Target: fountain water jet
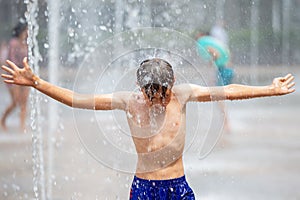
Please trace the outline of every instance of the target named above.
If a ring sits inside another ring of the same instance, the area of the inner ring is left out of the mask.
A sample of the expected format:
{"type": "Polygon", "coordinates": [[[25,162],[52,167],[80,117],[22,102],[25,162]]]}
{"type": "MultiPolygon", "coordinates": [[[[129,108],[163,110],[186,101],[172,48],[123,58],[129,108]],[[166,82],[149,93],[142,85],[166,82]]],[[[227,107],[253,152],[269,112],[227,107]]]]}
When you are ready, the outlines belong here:
{"type": "MultiPolygon", "coordinates": [[[[30,98],[31,106],[31,116],[32,146],[33,175],[33,187],[34,195],[35,199],[40,199],[45,200],[45,189],[44,170],[43,147],[43,140],[40,123],[40,97],[36,90],[33,90],[31,94],[31,100],[30,98]]],[[[28,37],[27,41],[28,45],[28,56],[30,65],[35,73],[35,74],[39,75],[39,67],[38,63],[41,57],[39,51],[37,39],[39,28],[36,18],[38,11],[38,0],[26,0],[25,2],[27,5],[27,11],[25,14],[26,20],[28,23],[28,37]]]]}
{"type": "MultiPolygon", "coordinates": [[[[60,2],[57,0],[53,0],[48,2],[49,8],[49,21],[48,25],[49,37],[49,42],[50,46],[49,51],[49,81],[54,84],[57,84],[58,80],[58,73],[57,73],[59,62],[59,49],[58,44],[59,38],[59,34],[58,30],[59,26],[59,12],[60,2]]],[[[52,199],[53,168],[53,141],[54,137],[53,134],[57,127],[58,118],[57,115],[57,103],[53,101],[49,101],[49,107],[51,108],[51,112],[48,112],[48,150],[48,166],[47,171],[48,175],[47,179],[47,199],[52,199]]]]}

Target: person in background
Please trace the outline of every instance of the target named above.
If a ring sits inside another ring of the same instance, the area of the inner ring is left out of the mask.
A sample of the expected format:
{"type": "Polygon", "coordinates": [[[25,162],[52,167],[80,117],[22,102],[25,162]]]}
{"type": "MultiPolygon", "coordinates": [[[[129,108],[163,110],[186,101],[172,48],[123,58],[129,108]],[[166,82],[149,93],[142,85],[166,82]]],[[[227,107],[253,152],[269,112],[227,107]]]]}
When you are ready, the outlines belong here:
{"type": "Polygon", "coordinates": [[[0,63],[1,65],[5,64],[5,61],[8,57],[8,45],[6,41],[1,41],[0,48],[0,63]]]}
{"type": "MultiPolygon", "coordinates": [[[[228,47],[226,43],[223,42],[219,39],[215,37],[211,36],[209,32],[199,32],[196,37],[199,53],[200,55],[203,59],[211,61],[212,65],[217,67],[216,68],[217,72],[216,81],[216,85],[219,86],[225,86],[231,84],[234,76],[234,70],[227,66],[230,61],[230,52],[228,47]]],[[[230,130],[228,120],[227,113],[224,102],[218,102],[218,103],[221,109],[224,114],[224,128],[225,132],[230,132],[230,130]]],[[[225,38],[223,34],[223,39],[223,40],[227,40],[227,34],[225,38]]],[[[217,32],[216,29],[218,28],[213,28],[216,30],[213,32],[217,32]]],[[[222,36],[220,33],[218,37],[222,36]]]]}
{"type": "MultiPolygon", "coordinates": [[[[23,22],[19,22],[14,28],[12,32],[12,37],[8,44],[7,55],[7,59],[12,61],[22,68],[24,67],[22,62],[23,58],[27,56],[28,52],[27,39],[28,36],[27,31],[27,23],[23,22]]],[[[23,87],[16,85],[7,85],[8,90],[11,97],[11,101],[5,110],[2,116],[1,121],[1,126],[6,132],[7,128],[6,123],[7,118],[12,112],[14,110],[18,107],[20,107],[20,128],[23,132],[25,129],[25,125],[27,105],[27,101],[29,94],[29,88],[23,87]]]]}
{"type": "MultiPolygon", "coordinates": [[[[218,20],[214,26],[211,29],[208,35],[216,39],[219,44],[220,48],[225,49],[222,51],[226,52],[227,55],[224,54],[227,58],[226,62],[225,58],[223,59],[224,61],[221,62],[217,59],[220,59],[223,55],[219,53],[218,57],[215,57],[215,63],[218,68],[219,74],[218,81],[217,85],[227,85],[232,83],[233,76],[234,74],[233,70],[229,67],[231,62],[231,53],[229,49],[229,43],[227,31],[224,29],[225,24],[224,20],[218,20]]],[[[215,53],[217,56],[217,52],[212,52],[215,53]]],[[[217,51],[220,52],[220,50],[217,51]]]]}

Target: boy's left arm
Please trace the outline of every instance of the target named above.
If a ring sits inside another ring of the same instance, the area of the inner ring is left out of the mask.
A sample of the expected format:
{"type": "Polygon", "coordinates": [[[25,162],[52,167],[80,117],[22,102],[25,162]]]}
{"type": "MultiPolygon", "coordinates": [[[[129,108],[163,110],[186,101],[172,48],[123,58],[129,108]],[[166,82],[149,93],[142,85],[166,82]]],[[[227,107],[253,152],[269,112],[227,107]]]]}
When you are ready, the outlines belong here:
{"type": "Polygon", "coordinates": [[[293,92],[296,90],[292,87],[296,84],[292,81],[294,81],[294,77],[290,74],[289,74],[284,77],[279,77],[274,79],[272,84],[267,86],[252,86],[235,84],[231,84],[226,86],[218,87],[202,87],[197,85],[189,84],[189,89],[190,93],[188,101],[194,101],[203,102],[207,101],[230,100],[239,100],[260,97],[275,96],[288,94],[293,92]]]}

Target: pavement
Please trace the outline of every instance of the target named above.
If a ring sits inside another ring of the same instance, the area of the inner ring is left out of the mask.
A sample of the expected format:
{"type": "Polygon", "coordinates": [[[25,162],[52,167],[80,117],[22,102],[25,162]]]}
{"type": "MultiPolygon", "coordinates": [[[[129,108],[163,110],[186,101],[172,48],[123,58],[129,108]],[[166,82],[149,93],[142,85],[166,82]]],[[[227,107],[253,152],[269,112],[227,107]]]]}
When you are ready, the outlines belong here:
{"type": "MultiPolygon", "coordinates": [[[[196,195],[197,199],[210,200],[224,200],[231,199],[246,200],[250,199],[263,200],[269,199],[278,200],[295,200],[300,199],[300,131],[300,83],[296,87],[296,92],[288,96],[253,99],[244,101],[225,102],[230,130],[223,133],[214,149],[205,157],[200,158],[197,152],[187,151],[184,155],[185,168],[187,178],[196,195]]],[[[95,158],[94,152],[89,152],[79,136],[78,131],[84,129],[87,135],[96,130],[91,129],[83,120],[81,124],[74,120],[74,110],[57,103],[59,120],[58,127],[49,140],[47,117],[42,117],[43,149],[44,188],[49,199],[57,200],[74,199],[81,199],[85,200],[94,199],[128,199],[130,186],[133,174],[115,170],[111,167],[106,166],[95,158]]],[[[18,116],[16,111],[8,120],[9,132],[0,132],[0,200],[34,199],[33,185],[34,174],[33,149],[31,132],[23,133],[18,130],[18,116]]],[[[242,83],[250,83],[254,80],[259,84],[267,84],[271,82],[273,77],[284,74],[289,71],[296,75],[296,83],[299,82],[300,68],[296,67],[273,67],[268,66],[251,69],[244,67],[236,68],[237,82],[242,83]],[[249,70],[254,73],[249,75],[249,70]]],[[[1,98],[0,110],[3,111],[9,100],[5,86],[0,84],[1,98]]],[[[46,116],[51,110],[48,99],[41,96],[41,115],[46,116]]],[[[88,116],[87,111],[77,111],[84,120],[88,116]]],[[[108,158],[113,156],[106,152],[108,158]]],[[[28,116],[28,127],[31,122],[28,116]]],[[[92,118],[87,120],[92,122],[92,118]]]]}

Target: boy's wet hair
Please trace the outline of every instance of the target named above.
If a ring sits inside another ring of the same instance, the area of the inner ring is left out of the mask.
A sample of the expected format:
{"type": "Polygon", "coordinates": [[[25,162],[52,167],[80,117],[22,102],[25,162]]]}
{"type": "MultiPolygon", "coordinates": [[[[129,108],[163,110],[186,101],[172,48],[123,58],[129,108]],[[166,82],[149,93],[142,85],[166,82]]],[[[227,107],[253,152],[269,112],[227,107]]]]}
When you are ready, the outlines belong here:
{"type": "Polygon", "coordinates": [[[172,67],[168,62],[162,59],[156,58],[152,58],[154,59],[149,59],[145,60],[141,63],[139,68],[137,71],[137,81],[139,86],[143,89],[145,89],[145,92],[151,101],[154,95],[154,94],[160,91],[160,95],[164,100],[166,97],[166,93],[167,89],[171,89],[173,87],[174,81],[174,75],[172,67]],[[161,92],[160,90],[161,87],[161,92]]]}

